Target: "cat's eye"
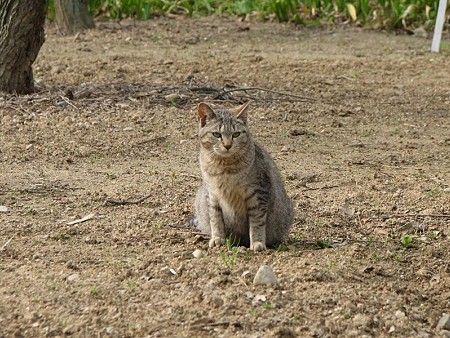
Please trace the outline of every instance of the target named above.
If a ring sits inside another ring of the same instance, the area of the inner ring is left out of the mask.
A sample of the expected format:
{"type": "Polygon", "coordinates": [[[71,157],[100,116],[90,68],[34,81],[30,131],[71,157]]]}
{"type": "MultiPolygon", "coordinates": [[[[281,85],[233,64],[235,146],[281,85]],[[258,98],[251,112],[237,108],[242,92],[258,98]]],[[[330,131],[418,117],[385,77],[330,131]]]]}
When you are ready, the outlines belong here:
{"type": "Polygon", "coordinates": [[[212,135],[217,138],[221,138],[221,133],[217,132],[212,132],[212,135]]]}
{"type": "Polygon", "coordinates": [[[239,132],[234,132],[232,135],[233,138],[235,138],[239,137],[241,133],[239,132]]]}

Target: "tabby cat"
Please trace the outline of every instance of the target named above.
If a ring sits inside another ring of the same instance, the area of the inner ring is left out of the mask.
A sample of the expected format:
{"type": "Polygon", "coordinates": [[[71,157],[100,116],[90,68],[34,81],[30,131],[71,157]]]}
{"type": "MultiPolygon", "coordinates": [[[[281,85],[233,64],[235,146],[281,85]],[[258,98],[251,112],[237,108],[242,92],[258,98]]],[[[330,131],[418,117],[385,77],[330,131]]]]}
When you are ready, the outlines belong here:
{"type": "Polygon", "coordinates": [[[250,102],[234,110],[222,109],[213,109],[205,103],[200,104],[198,110],[199,117],[200,165],[202,176],[202,183],[197,193],[195,203],[195,212],[196,216],[193,221],[199,230],[211,235],[209,246],[213,247],[223,245],[226,238],[230,238],[240,245],[248,246],[254,251],[263,251],[268,246],[278,245],[285,237],[288,232],[293,220],[293,209],[292,204],[285,190],[281,177],[273,160],[266,150],[254,142],[247,124],[247,109],[250,102]]]}

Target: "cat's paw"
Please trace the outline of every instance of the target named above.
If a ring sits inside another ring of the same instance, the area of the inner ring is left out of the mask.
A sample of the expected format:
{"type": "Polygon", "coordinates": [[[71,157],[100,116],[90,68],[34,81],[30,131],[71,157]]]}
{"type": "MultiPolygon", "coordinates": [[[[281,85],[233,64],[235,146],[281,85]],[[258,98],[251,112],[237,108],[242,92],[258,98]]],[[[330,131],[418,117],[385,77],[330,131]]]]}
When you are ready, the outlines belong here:
{"type": "Polygon", "coordinates": [[[209,243],[209,247],[212,248],[217,246],[221,246],[225,244],[225,239],[220,237],[214,237],[210,239],[209,243]]]}
{"type": "Polygon", "coordinates": [[[264,243],[257,241],[256,241],[251,244],[250,249],[255,252],[257,252],[261,251],[266,250],[266,245],[264,243]]]}

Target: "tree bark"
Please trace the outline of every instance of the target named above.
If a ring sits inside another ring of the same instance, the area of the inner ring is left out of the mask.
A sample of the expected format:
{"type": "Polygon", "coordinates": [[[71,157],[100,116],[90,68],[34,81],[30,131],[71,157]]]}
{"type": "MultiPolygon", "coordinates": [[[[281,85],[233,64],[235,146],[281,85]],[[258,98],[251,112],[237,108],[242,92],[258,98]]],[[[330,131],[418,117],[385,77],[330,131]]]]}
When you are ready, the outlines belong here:
{"type": "Polygon", "coordinates": [[[54,0],[56,22],[60,30],[65,33],[71,34],[79,31],[85,29],[94,28],[94,23],[89,13],[87,0],[54,0]]]}
{"type": "Polygon", "coordinates": [[[29,0],[25,1],[11,0],[0,0],[0,92],[5,92],[22,94],[31,93],[34,89],[34,85],[32,69],[32,65],[35,60],[44,41],[45,5],[45,0],[29,0]]]}

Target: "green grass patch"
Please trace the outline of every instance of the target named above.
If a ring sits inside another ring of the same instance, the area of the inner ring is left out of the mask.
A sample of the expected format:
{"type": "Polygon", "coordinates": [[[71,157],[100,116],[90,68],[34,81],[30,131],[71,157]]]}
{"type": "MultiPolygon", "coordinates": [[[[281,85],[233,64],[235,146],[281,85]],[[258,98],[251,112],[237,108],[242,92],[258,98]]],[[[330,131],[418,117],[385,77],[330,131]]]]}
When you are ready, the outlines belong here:
{"type": "Polygon", "coordinates": [[[226,252],[222,252],[221,251],[220,256],[222,260],[227,267],[231,267],[237,264],[238,257],[239,243],[236,239],[231,236],[230,236],[226,239],[225,244],[225,246],[227,250],[226,252]]]}
{"type": "MultiPolygon", "coordinates": [[[[365,26],[388,29],[405,29],[409,30],[420,27],[432,29],[436,18],[438,6],[438,0],[357,0],[350,1],[346,0],[241,0],[235,1],[227,0],[88,0],[88,7],[92,16],[101,18],[119,20],[125,18],[132,18],[143,20],[166,14],[175,14],[191,16],[201,16],[213,14],[220,14],[242,16],[252,13],[257,13],[262,20],[274,18],[281,22],[292,22],[300,25],[313,26],[337,23],[352,23],[359,26],[365,26]]],[[[55,14],[53,0],[47,0],[47,12],[49,18],[54,18],[55,14]]]]}

